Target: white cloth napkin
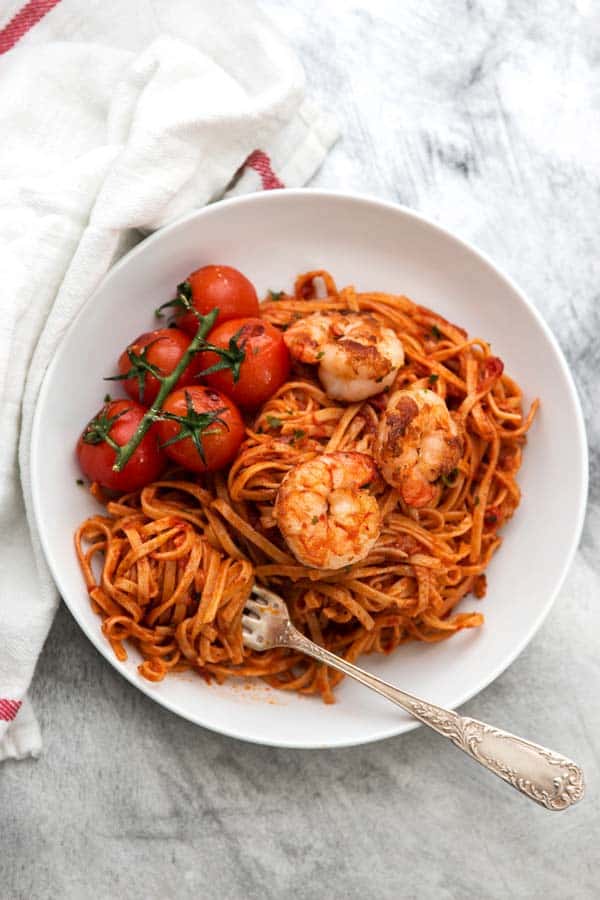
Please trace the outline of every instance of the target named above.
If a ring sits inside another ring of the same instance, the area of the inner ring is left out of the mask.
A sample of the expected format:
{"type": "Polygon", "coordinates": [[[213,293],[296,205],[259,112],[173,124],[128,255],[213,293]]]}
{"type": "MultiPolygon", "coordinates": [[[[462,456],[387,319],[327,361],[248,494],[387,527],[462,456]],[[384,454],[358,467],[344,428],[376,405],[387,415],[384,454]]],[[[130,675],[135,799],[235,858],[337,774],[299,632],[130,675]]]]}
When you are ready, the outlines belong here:
{"type": "Polygon", "coordinates": [[[303,184],[310,178],[337,136],[335,125],[304,101],[304,72],[287,46],[247,0],[138,0],[125,4],[112,0],[90,5],[84,0],[62,0],[0,59],[0,263],[2,299],[0,335],[0,759],[36,755],[41,747],[40,731],[25,695],[59,599],[44,561],[31,514],[29,448],[33,411],[45,369],[70,321],[116,259],[141,236],[134,229],[154,229],[225,194],[234,174],[249,160],[231,193],[303,184]]]}

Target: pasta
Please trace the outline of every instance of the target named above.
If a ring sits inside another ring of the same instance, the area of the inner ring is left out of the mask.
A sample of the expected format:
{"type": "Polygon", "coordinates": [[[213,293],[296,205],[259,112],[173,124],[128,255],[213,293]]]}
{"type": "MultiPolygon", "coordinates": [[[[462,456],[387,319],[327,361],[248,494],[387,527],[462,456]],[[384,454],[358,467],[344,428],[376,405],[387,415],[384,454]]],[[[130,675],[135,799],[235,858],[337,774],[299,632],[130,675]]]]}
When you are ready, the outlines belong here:
{"type": "Polygon", "coordinates": [[[139,668],[145,678],[158,682],[169,672],[192,668],[209,680],[220,682],[233,675],[261,677],[278,689],[319,695],[328,703],[342,675],[282,647],[260,653],[243,647],[240,619],[255,578],[285,598],[295,625],[311,639],[353,662],[363,653],[389,653],[408,640],[436,642],[483,623],[481,612],[456,612],[455,607],[468,594],[481,599],[486,593],[486,568],[501,542],[498,530],[517,508],[521,496],[516,479],[526,435],[539,403],[535,401],[525,416],[521,391],[482,338],[470,338],[463,329],[402,296],[337,288],[330,274],[319,270],[298,277],[293,295],[282,294],[261,304],[261,317],[282,330],[313,311],[369,313],[401,337],[406,357],[391,390],[425,388],[435,392],[463,425],[462,455],[454,471],[435,484],[435,499],[423,509],[409,507],[399,492],[381,479],[373,487],[381,515],[382,531],[366,558],[338,570],[320,570],[303,565],[291,554],[276,524],[274,506],[280,484],[289,470],[326,452],[351,451],[373,455],[379,418],[387,402],[386,392],[349,405],[329,399],[311,367],[297,363],[290,378],[247,424],[244,444],[228,472],[199,476],[178,470],[136,492],[105,500],[106,511],[90,518],[76,531],[76,548],[94,611],[102,617],[102,630],[119,659],[126,659],[125,641],[133,642],[143,658],[139,668]]]}

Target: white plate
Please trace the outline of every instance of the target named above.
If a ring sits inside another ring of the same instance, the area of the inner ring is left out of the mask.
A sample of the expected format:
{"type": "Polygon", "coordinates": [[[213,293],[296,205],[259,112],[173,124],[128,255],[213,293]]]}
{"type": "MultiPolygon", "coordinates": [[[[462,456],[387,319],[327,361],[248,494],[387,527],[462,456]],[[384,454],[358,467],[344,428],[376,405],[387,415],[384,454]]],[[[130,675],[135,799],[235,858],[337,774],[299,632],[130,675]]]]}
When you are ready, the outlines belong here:
{"type": "Polygon", "coordinates": [[[522,505],[504,531],[505,542],[489,568],[489,591],[483,603],[468,597],[461,608],[483,610],[487,623],[438,645],[410,644],[387,658],[365,657],[360,661],[374,672],[424,698],[456,708],[495,679],[525,647],[548,612],[567,571],[581,534],[587,489],[587,454],[583,420],[573,382],[559,347],[544,322],[514,284],[480,253],[410,210],[367,198],[314,191],[282,190],[248,196],[206,207],[147,239],[114,267],[71,326],[47,372],[37,407],[31,449],[35,515],[47,560],[62,596],[89,639],[122,674],[154,700],[191,721],[227,735],[264,744],[305,748],[353,745],[403,733],[416,723],[389,703],[347,679],[338,691],[336,705],[327,707],[317,698],[290,695],[258,685],[209,686],[193,674],[181,673],[154,685],[138,676],[136,652],[122,665],[101,634],[99,618],[92,613],[74,553],[72,535],[78,523],[98,508],[88,494],[74,483],[79,475],[71,449],[81,428],[101,404],[106,388],[101,376],[113,373],[118,354],[133,336],[155,326],[153,311],[191,270],[208,263],[227,263],[245,272],[261,295],[268,289],[290,289],[297,272],[326,267],[341,286],[352,283],[359,289],[402,293],[488,340],[524,390],[526,404],[539,395],[543,403],[531,431],[519,479],[523,493],[522,505]]]}

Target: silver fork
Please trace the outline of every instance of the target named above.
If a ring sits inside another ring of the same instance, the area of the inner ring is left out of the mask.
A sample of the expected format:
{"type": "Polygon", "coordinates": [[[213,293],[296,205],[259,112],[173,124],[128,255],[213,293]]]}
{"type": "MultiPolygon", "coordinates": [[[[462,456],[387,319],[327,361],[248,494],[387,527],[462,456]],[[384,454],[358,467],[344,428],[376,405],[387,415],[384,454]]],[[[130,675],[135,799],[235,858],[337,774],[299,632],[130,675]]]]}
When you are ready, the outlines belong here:
{"type": "Polygon", "coordinates": [[[277,647],[286,647],[299,651],[348,675],[392,701],[418,720],[446,738],[477,762],[534,801],[550,810],[562,810],[578,802],[584,795],[583,771],[573,762],[548,749],[485,723],[429,703],[409,694],[365,671],[309,640],[292,625],[285,602],[280,596],[255,584],[252,591],[252,598],[247,601],[242,619],[243,640],[248,647],[259,651],[277,647]]]}

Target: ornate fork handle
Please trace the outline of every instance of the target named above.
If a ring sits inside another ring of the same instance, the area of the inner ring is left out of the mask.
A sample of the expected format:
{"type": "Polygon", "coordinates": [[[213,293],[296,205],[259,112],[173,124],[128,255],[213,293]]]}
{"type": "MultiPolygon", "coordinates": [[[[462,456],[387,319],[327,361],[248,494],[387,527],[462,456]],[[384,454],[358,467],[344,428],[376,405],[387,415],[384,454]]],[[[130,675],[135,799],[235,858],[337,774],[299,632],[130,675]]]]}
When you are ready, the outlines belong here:
{"type": "Polygon", "coordinates": [[[482,722],[421,700],[397,688],[328,651],[303,636],[290,624],[280,639],[281,644],[299,650],[328,665],[341,671],[376,691],[440,734],[450,739],[452,743],[480,764],[528,797],[549,810],[562,810],[578,802],[584,795],[583,771],[573,762],[548,749],[482,722]]]}

